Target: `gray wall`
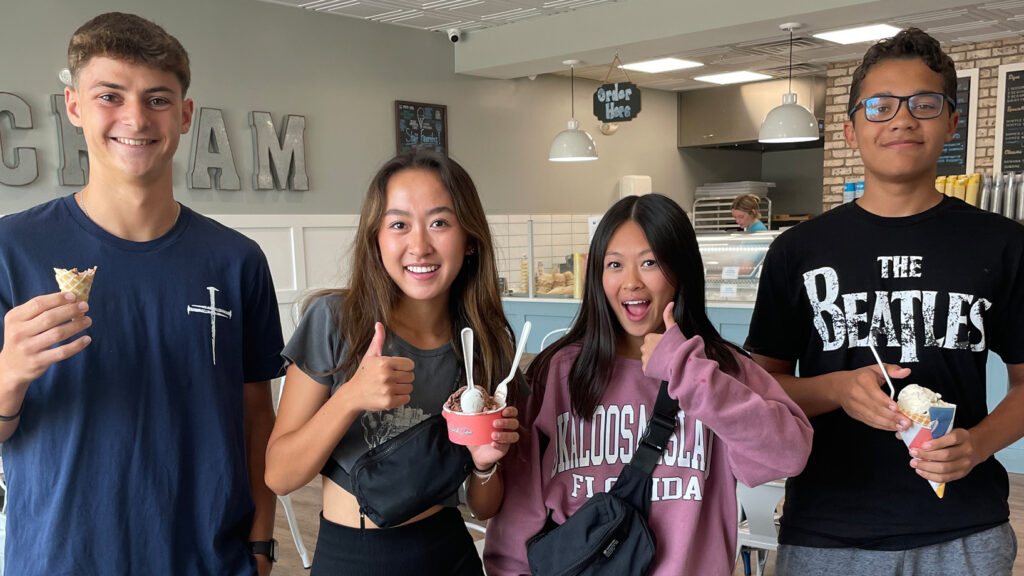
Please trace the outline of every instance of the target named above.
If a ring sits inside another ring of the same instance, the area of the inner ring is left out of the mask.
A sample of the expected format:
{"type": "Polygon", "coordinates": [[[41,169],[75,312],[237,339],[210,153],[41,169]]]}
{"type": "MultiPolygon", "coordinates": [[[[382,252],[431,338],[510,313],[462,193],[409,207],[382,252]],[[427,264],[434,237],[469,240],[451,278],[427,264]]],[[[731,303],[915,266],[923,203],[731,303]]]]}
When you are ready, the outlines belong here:
{"type": "Polygon", "coordinates": [[[693,203],[696,188],[706,183],[729,182],[749,180],[757,181],[761,179],[761,153],[757,151],[722,149],[680,148],[679,153],[684,165],[684,193],[677,199],[689,213],[693,203]]]}
{"type": "Polygon", "coordinates": [[[554,76],[504,81],[453,74],[453,49],[442,34],[333,16],[251,0],[36,0],[4,3],[0,25],[0,91],[15,93],[32,105],[33,130],[10,130],[9,115],[0,115],[0,129],[8,165],[15,146],[37,148],[40,175],[34,183],[20,188],[0,186],[0,213],[9,213],[75,191],[58,185],[56,173],[59,161],[55,123],[48,106],[48,95],[62,90],[55,74],[65,65],[67,40],[76,27],[98,13],[114,10],[133,12],[156,21],[181,40],[191,55],[193,81],[189,96],[200,106],[222,109],[243,190],[239,191],[190,191],[184,186],[191,135],[184,136],[175,160],[176,198],[205,213],[355,213],[375,168],[395,152],[394,109],[395,99],[447,104],[450,154],[464,165],[476,181],[488,213],[603,212],[618,196],[618,178],[629,173],[651,175],[654,188],[686,205],[691,202],[694,178],[684,174],[697,168],[676,149],[676,94],[644,89],[642,114],[610,137],[599,134],[589,100],[598,83],[583,80],[576,83],[576,118],[595,138],[601,159],[594,163],[557,164],[546,161],[550,141],[569,119],[569,78],[554,76]],[[310,190],[306,192],[252,190],[252,148],[247,113],[253,111],[270,111],[277,123],[286,113],[306,116],[306,153],[310,190]]]}
{"type": "Polygon", "coordinates": [[[811,148],[799,150],[766,152],[761,155],[762,173],[762,180],[776,182],[776,187],[769,195],[772,201],[772,209],[774,214],[822,214],[822,189],[824,154],[824,148],[811,148]]]}

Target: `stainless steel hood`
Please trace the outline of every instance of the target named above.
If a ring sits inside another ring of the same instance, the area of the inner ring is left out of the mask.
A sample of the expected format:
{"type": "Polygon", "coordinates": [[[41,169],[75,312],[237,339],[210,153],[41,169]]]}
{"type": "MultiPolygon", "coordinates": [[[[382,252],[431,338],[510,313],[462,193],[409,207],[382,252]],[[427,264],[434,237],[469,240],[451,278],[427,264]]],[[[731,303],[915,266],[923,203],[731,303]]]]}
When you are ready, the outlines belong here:
{"type": "MultiPolygon", "coordinates": [[[[769,111],[782,103],[782,97],[790,88],[790,81],[785,79],[718,87],[682,92],[678,94],[678,147],[724,148],[752,150],[779,150],[820,147],[824,145],[823,140],[797,144],[761,144],[757,142],[760,125],[769,111]]],[[[819,129],[823,129],[825,118],[825,77],[800,77],[792,79],[792,92],[797,93],[797,103],[809,109],[819,121],[819,129]]]]}

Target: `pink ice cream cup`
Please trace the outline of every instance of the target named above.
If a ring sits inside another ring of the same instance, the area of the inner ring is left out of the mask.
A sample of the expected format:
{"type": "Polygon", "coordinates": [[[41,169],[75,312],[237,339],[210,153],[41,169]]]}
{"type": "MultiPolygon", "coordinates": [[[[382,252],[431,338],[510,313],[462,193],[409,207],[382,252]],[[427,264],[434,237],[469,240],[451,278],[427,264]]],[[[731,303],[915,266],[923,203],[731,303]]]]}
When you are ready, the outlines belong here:
{"type": "Polygon", "coordinates": [[[466,414],[450,410],[445,406],[441,412],[446,421],[450,442],[461,445],[485,445],[492,442],[491,434],[495,429],[493,425],[494,421],[501,418],[503,407],[484,412],[473,414],[466,414]]]}

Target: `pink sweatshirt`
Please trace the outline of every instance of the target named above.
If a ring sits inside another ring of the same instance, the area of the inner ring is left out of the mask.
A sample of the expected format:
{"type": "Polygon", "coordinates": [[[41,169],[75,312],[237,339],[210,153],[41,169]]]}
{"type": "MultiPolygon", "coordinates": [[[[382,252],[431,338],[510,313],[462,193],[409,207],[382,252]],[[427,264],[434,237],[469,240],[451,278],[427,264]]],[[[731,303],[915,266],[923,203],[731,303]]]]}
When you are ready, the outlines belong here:
{"type": "Polygon", "coordinates": [[[740,368],[739,378],[729,376],[706,357],[701,337],[686,339],[677,327],[668,331],[654,351],[644,376],[640,361],[617,357],[608,388],[591,420],[582,420],[573,415],[566,381],[579,347],[567,347],[553,357],[546,382],[536,383],[523,419],[532,434],[505,461],[505,499],[500,513],[488,523],[483,561],[489,576],[530,574],[525,544],[545,523],[547,507],[553,510],[554,521],[562,523],[595,493],[608,491],[625,463],[629,461],[651,415],[662,379],[669,382],[669,395],[680,403],[676,429],[655,469],[649,522],[658,540],[651,575],[729,576],[733,572],[736,550],[737,513],[735,487],[737,479],[750,486],[800,473],[811,449],[812,428],[805,416],[770,375],[748,358],[736,353],[740,368]],[[539,443],[542,437],[549,439],[543,452],[539,443]]]}

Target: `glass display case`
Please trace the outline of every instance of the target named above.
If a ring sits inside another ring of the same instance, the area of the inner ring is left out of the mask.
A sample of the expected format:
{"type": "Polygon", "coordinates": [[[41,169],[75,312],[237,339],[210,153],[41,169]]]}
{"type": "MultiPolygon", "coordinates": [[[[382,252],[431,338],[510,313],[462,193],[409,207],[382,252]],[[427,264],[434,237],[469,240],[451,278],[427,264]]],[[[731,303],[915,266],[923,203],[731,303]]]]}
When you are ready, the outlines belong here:
{"type": "Polygon", "coordinates": [[[771,243],[782,231],[765,231],[763,232],[747,232],[699,234],[697,238],[704,266],[706,289],[706,299],[710,302],[743,302],[753,304],[756,298],[757,288],[764,258],[771,243]]]}
{"type": "MultiPolygon", "coordinates": [[[[582,283],[586,265],[588,246],[586,233],[559,236],[534,232],[534,222],[530,220],[522,223],[522,236],[507,240],[496,237],[498,260],[499,282],[503,297],[517,299],[524,298],[535,299],[576,300],[582,296],[582,283]]],[[[706,297],[709,302],[729,302],[754,304],[762,262],[769,246],[780,231],[759,232],[712,232],[698,233],[697,238],[704,266],[706,282],[706,297]]],[[[546,231],[542,222],[538,227],[546,231]]]]}
{"type": "Polygon", "coordinates": [[[496,265],[499,277],[499,287],[504,297],[568,300],[580,298],[582,291],[582,274],[586,264],[586,255],[589,245],[588,220],[595,217],[590,215],[566,215],[503,216],[489,217],[497,260],[496,265]],[[496,221],[500,218],[508,218],[508,223],[496,221]]]}

